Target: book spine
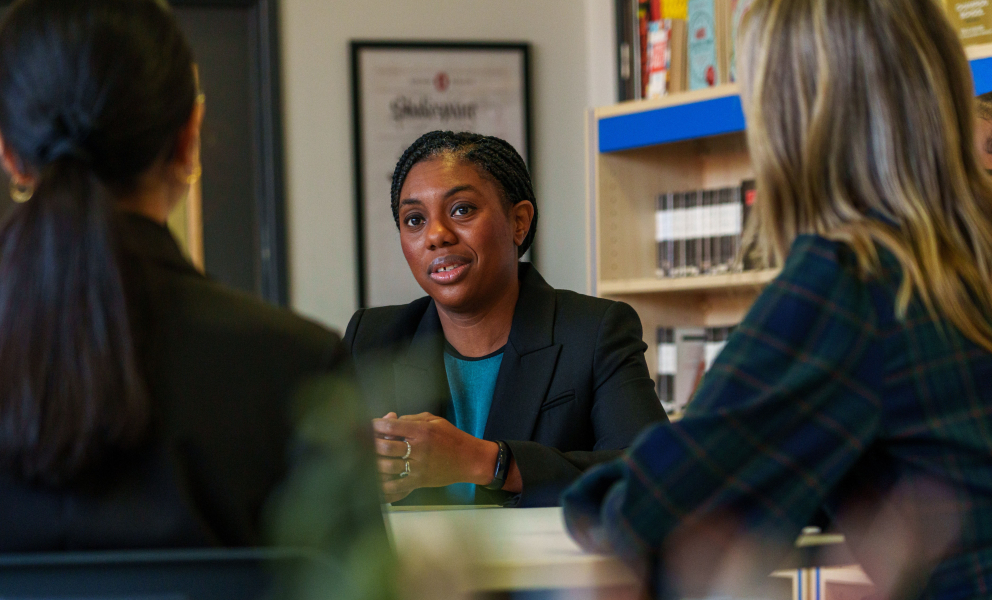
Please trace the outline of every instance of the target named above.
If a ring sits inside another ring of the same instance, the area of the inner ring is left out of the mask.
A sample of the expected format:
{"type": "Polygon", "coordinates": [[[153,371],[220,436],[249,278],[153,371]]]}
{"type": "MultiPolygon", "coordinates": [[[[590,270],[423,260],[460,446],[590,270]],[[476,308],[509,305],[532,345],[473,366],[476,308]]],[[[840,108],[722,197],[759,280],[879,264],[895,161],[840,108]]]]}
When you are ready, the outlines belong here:
{"type": "Polygon", "coordinates": [[[687,0],[662,0],[661,4],[662,18],[669,19],[676,19],[687,20],[687,0]]]}
{"type": "MultiPolygon", "coordinates": [[[[741,228],[742,232],[747,228],[757,195],[757,191],[753,180],[745,180],[739,189],[741,209],[741,228]]],[[[756,249],[752,246],[741,248],[741,264],[744,270],[750,270],[758,268],[757,260],[754,255],[756,249]]]]}
{"type": "Polygon", "coordinates": [[[717,84],[727,83],[730,79],[730,65],[732,58],[732,49],[731,45],[733,10],[733,0],[714,0],[714,27],[717,62],[717,84]]]}
{"type": "Polygon", "coordinates": [[[672,195],[670,206],[672,218],[670,222],[670,232],[672,260],[670,274],[673,276],[680,276],[684,273],[685,263],[684,230],[685,231],[685,192],[679,192],[672,195]]]}
{"type": "Polygon", "coordinates": [[[705,370],[709,371],[718,356],[725,346],[729,335],[730,328],[725,327],[707,328],[705,352],[705,370]]]}
{"type": "Polygon", "coordinates": [[[647,97],[647,87],[649,75],[648,68],[648,38],[649,8],[649,0],[640,0],[638,4],[638,27],[640,46],[640,75],[639,98],[643,99],[647,97]]]}
{"type": "Polygon", "coordinates": [[[712,87],[719,83],[716,40],[714,6],[715,0],[688,0],[688,51],[689,89],[694,90],[712,87]]]}
{"type": "Polygon", "coordinates": [[[616,0],[617,35],[618,43],[617,57],[618,91],[618,97],[621,102],[635,99],[635,79],[634,75],[635,61],[633,49],[636,38],[634,37],[635,29],[631,0],[616,0]]]}
{"type": "Polygon", "coordinates": [[[705,351],[706,333],[704,328],[675,328],[675,337],[676,356],[675,395],[674,403],[677,411],[681,411],[687,406],[695,392],[705,372],[705,351]]]}
{"type": "Polygon", "coordinates": [[[700,257],[700,273],[709,273],[712,269],[712,248],[711,244],[712,236],[712,210],[714,195],[710,190],[703,193],[700,211],[701,224],[700,229],[701,250],[700,257]]]}
{"type": "Polygon", "coordinates": [[[671,246],[672,238],[671,212],[669,205],[671,193],[658,195],[656,206],[656,239],[658,260],[657,265],[658,277],[668,277],[671,273],[671,246]]]}
{"type": "Polygon", "coordinates": [[[735,195],[733,189],[725,188],[720,191],[719,212],[718,242],[720,249],[720,272],[727,272],[731,270],[736,257],[735,250],[735,235],[733,213],[735,209],[735,195]]]}
{"type": "Polygon", "coordinates": [[[698,213],[699,198],[703,192],[695,191],[686,193],[685,212],[686,216],[685,221],[685,233],[684,233],[686,249],[685,256],[685,268],[684,275],[694,275],[698,274],[699,257],[698,254],[698,226],[699,222],[698,213]]]}
{"type": "Polygon", "coordinates": [[[661,0],[650,0],[649,5],[649,21],[658,21],[663,18],[662,11],[661,0]]]}
{"type": "Polygon", "coordinates": [[[658,356],[657,375],[657,392],[663,408],[670,414],[676,411],[675,400],[675,380],[677,369],[677,353],[674,341],[674,329],[660,326],[657,330],[657,352],[658,356]]]}
{"type": "Polygon", "coordinates": [[[640,30],[640,21],[639,14],[640,0],[629,0],[631,11],[631,16],[630,25],[632,37],[632,45],[631,49],[632,59],[632,68],[633,80],[632,82],[633,94],[631,99],[637,100],[642,98],[641,94],[642,84],[642,57],[641,48],[642,38],[640,30]]]}
{"type": "Polygon", "coordinates": [[[730,205],[732,208],[729,214],[729,225],[730,229],[733,233],[733,240],[734,244],[733,251],[733,264],[739,268],[743,266],[743,260],[738,260],[738,257],[742,257],[742,248],[744,225],[744,214],[745,206],[743,193],[738,189],[730,205]]]}
{"type": "Polygon", "coordinates": [[[687,32],[686,20],[681,19],[666,19],[668,30],[668,81],[667,90],[668,94],[686,91],[686,74],[687,32]]]}
{"type": "Polygon", "coordinates": [[[646,89],[646,97],[650,99],[662,97],[667,93],[667,83],[669,48],[669,37],[670,31],[663,21],[651,21],[648,28],[648,49],[647,53],[648,67],[648,81],[646,89]]]}

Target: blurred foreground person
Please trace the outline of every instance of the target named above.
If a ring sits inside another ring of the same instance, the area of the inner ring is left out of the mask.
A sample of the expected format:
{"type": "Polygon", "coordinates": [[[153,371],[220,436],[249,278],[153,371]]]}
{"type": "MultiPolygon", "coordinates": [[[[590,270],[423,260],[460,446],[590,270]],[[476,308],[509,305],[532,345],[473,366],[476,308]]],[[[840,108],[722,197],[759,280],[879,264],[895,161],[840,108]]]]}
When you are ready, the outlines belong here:
{"type": "Polygon", "coordinates": [[[566,519],[573,534],[586,548],[618,552],[649,574],[659,596],[748,595],[774,567],[818,509],[826,509],[873,581],[880,598],[986,598],[992,589],[992,216],[992,184],[975,153],[972,81],[965,55],[941,8],[931,0],[757,0],[743,29],[741,73],[748,141],[758,186],[756,238],[767,254],[784,260],[783,272],[762,294],[707,375],[682,421],[649,428],[620,460],[590,472],[565,494],[566,519]]]}
{"type": "MultiPolygon", "coordinates": [[[[347,390],[347,356],[338,336],[312,323],[210,281],[188,263],[166,227],[166,217],[200,175],[199,139],[204,110],[191,51],[164,3],[153,0],[25,0],[11,5],[0,27],[0,133],[3,165],[12,178],[11,195],[19,202],[0,232],[0,552],[27,552],[59,550],[261,545],[269,515],[279,542],[310,543],[319,530],[294,535],[292,521],[268,498],[287,475],[291,445],[305,470],[317,462],[335,468],[335,488],[349,491],[341,503],[320,506],[323,534],[343,556],[360,540],[385,540],[367,428],[347,390]],[[336,397],[307,395],[291,407],[294,391],[313,377],[335,374],[336,397]],[[339,416],[336,428],[314,431],[329,411],[339,416]]],[[[298,507],[308,503],[296,473],[282,495],[298,507]]]]}

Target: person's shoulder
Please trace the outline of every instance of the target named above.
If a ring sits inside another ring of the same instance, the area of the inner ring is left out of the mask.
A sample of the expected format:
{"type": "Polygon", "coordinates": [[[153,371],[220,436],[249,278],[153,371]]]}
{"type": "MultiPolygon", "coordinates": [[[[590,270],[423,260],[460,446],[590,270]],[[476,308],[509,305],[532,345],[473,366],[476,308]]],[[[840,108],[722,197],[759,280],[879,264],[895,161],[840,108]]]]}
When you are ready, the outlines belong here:
{"type": "Polygon", "coordinates": [[[592,296],[569,290],[555,289],[556,303],[559,309],[557,313],[564,317],[571,318],[583,318],[600,319],[611,308],[624,303],[618,301],[592,296]]]}
{"type": "Polygon", "coordinates": [[[793,327],[804,328],[810,318],[822,318],[813,315],[833,315],[838,319],[864,327],[876,322],[876,283],[877,275],[868,274],[861,266],[857,254],[848,243],[816,235],[804,234],[794,240],[780,273],[764,290],[749,312],[749,320],[758,319],[777,324],[782,328],[793,327]]]}
{"type": "Polygon", "coordinates": [[[797,236],[793,242],[777,281],[812,290],[826,292],[841,281],[860,284],[864,284],[864,278],[860,272],[857,256],[852,248],[844,242],[830,239],[819,235],[805,234],[797,236]]]}
{"type": "Polygon", "coordinates": [[[573,291],[555,289],[556,298],[555,325],[556,332],[564,333],[568,332],[579,334],[584,338],[590,335],[598,336],[603,329],[628,329],[640,331],[641,325],[639,317],[634,309],[624,302],[591,296],[573,291]]]}
{"type": "Polygon", "coordinates": [[[257,297],[206,278],[186,277],[176,286],[177,292],[168,302],[174,302],[175,306],[164,305],[161,310],[175,314],[180,325],[201,333],[208,333],[212,337],[240,339],[262,346],[296,350],[310,354],[324,356],[339,349],[341,338],[334,331],[287,308],[273,305],[257,297]]]}
{"type": "Polygon", "coordinates": [[[345,334],[345,342],[354,354],[383,349],[412,338],[429,306],[431,301],[429,297],[423,297],[408,304],[358,309],[351,319],[345,334]]]}

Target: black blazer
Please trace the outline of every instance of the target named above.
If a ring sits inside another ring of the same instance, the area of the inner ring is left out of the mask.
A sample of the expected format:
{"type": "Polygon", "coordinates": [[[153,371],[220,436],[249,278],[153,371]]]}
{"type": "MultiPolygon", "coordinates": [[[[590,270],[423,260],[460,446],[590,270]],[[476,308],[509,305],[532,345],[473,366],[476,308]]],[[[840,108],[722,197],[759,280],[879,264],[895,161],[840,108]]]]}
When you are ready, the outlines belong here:
{"type": "MultiPolygon", "coordinates": [[[[561,491],[591,465],[617,457],[646,425],[666,419],[645,362],[641,323],[637,314],[629,305],[551,288],[530,264],[520,263],[520,291],[483,439],[507,441],[522,475],[524,491],[518,498],[477,488],[476,503],[501,502],[523,506],[556,505],[561,491]]],[[[404,305],[359,310],[352,318],[344,339],[353,356],[366,400],[378,416],[391,411],[409,415],[425,411],[444,416],[451,397],[443,361],[444,337],[436,307],[428,296],[404,305]]],[[[421,489],[410,495],[403,503],[442,504],[444,496],[435,490],[421,489]]]]}
{"type": "MultiPolygon", "coordinates": [[[[153,424],[147,447],[110,461],[105,468],[64,489],[44,489],[27,485],[0,472],[0,552],[114,548],[140,548],[215,545],[255,545],[263,541],[263,512],[268,496],[287,473],[287,459],[294,428],[289,405],[302,382],[341,368],[350,363],[337,335],[311,322],[216,283],[201,275],[186,261],[166,228],[144,218],[127,216],[124,225],[128,287],[134,290],[129,302],[137,330],[153,407],[153,424]]],[[[343,440],[338,445],[359,454],[362,469],[341,483],[354,496],[369,499],[362,515],[346,515],[347,519],[382,524],[367,427],[356,427],[352,420],[353,439],[343,440]]],[[[342,416],[356,413],[346,398],[335,398],[342,416]]],[[[355,456],[343,456],[342,462],[355,461],[355,456]]],[[[356,500],[349,508],[362,507],[356,500]]]]}

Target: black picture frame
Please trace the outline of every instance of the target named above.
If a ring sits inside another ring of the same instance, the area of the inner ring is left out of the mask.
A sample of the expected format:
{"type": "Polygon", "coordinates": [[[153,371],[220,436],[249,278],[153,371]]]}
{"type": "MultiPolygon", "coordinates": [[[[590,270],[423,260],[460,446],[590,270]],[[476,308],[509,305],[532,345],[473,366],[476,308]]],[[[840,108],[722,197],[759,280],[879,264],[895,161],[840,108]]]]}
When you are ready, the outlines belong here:
{"type": "MultiPolygon", "coordinates": [[[[367,49],[384,50],[425,50],[481,52],[487,51],[520,53],[522,62],[522,91],[523,137],[525,149],[525,158],[529,171],[533,174],[532,113],[531,79],[532,73],[530,44],[526,42],[403,40],[351,40],[350,45],[354,169],[357,302],[360,308],[368,307],[368,272],[365,227],[365,196],[364,183],[365,179],[364,150],[362,75],[360,61],[362,51],[367,49]]],[[[529,254],[535,255],[533,248],[529,254]]]]}

